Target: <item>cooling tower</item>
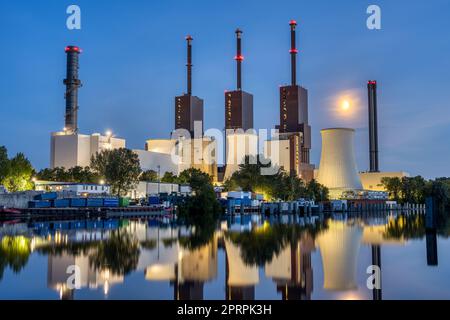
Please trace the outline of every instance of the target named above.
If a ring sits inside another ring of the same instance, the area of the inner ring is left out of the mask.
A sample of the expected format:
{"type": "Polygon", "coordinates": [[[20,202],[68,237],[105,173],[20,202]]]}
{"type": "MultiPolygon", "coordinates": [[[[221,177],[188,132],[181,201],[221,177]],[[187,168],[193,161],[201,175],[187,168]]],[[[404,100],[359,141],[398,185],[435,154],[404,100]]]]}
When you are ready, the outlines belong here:
{"type": "Polygon", "coordinates": [[[360,178],[358,174],[354,151],[354,129],[344,128],[334,128],[332,129],[325,129],[321,131],[322,139],[322,150],[319,171],[317,179],[319,183],[323,184],[330,189],[330,195],[332,196],[347,190],[363,190],[360,178]]]}

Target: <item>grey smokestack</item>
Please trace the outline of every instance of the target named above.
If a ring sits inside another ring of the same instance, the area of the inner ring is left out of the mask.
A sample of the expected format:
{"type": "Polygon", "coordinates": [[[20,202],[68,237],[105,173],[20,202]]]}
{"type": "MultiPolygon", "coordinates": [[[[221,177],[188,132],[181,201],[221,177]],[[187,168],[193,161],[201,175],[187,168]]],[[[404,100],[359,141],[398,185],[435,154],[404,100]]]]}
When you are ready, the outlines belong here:
{"type": "Polygon", "coordinates": [[[237,41],[237,51],[235,59],[237,62],[237,90],[241,90],[242,88],[241,68],[241,64],[244,58],[243,58],[241,50],[241,36],[243,32],[239,29],[238,29],[234,32],[236,33],[237,41]]]}
{"type": "Polygon", "coordinates": [[[368,90],[369,124],[369,140],[370,148],[369,146],[370,168],[370,172],[379,172],[378,147],[378,139],[377,116],[377,81],[368,81],[368,90]]]}
{"type": "Polygon", "coordinates": [[[78,90],[81,86],[81,82],[78,78],[79,60],[79,55],[81,52],[81,48],[74,46],[69,46],[64,49],[67,55],[67,75],[63,82],[66,86],[65,99],[66,99],[65,118],[65,132],[76,133],[78,130],[77,118],[78,106],[78,90]]]}
{"type": "Polygon", "coordinates": [[[291,57],[291,85],[294,86],[297,84],[296,75],[296,58],[298,51],[296,48],[296,33],[295,31],[297,24],[295,20],[291,20],[290,22],[291,32],[291,47],[290,51],[291,57]]]}
{"type": "Polygon", "coordinates": [[[187,90],[187,94],[190,95],[192,94],[192,40],[193,40],[192,36],[188,35],[186,38],[187,44],[187,90]]]}

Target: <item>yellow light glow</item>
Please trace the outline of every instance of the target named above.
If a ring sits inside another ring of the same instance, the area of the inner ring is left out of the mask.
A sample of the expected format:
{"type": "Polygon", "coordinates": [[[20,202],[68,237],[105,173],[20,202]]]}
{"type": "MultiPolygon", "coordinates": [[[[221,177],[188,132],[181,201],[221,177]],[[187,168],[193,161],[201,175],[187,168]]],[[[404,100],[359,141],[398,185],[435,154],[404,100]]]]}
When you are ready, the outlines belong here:
{"type": "Polygon", "coordinates": [[[343,100],[341,107],[344,111],[347,111],[350,107],[350,102],[347,100],[343,100]]]}

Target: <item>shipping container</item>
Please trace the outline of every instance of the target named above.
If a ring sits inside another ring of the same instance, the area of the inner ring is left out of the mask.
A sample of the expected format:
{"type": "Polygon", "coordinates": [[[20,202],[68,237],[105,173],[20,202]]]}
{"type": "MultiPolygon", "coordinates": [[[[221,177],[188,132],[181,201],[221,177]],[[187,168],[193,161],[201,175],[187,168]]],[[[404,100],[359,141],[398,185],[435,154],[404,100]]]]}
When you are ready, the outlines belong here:
{"type": "Polygon", "coordinates": [[[119,205],[119,199],[117,198],[105,198],[104,201],[103,206],[106,207],[118,207],[119,205]]]}
{"type": "Polygon", "coordinates": [[[160,198],[157,196],[150,196],[149,199],[149,205],[159,205],[160,203],[160,198]]]}
{"type": "Polygon", "coordinates": [[[130,199],[127,197],[123,197],[119,198],[119,206],[122,207],[128,207],[130,203],[130,199]]]}
{"type": "Polygon", "coordinates": [[[87,198],[87,207],[103,207],[104,203],[104,202],[103,198],[87,198]]]}
{"type": "Polygon", "coordinates": [[[55,192],[49,192],[45,193],[39,194],[35,196],[34,195],[34,200],[41,200],[39,201],[46,200],[52,200],[57,199],[57,193],[55,192]]]}
{"type": "Polygon", "coordinates": [[[52,207],[57,208],[65,208],[70,207],[70,203],[69,199],[55,199],[51,201],[52,205],[52,207]]]}
{"type": "Polygon", "coordinates": [[[50,208],[51,206],[51,202],[49,201],[45,201],[35,200],[33,201],[29,201],[28,204],[28,208],[50,208]]]}
{"type": "Polygon", "coordinates": [[[70,206],[73,207],[86,207],[86,198],[71,198],[70,201],[70,206]]]}

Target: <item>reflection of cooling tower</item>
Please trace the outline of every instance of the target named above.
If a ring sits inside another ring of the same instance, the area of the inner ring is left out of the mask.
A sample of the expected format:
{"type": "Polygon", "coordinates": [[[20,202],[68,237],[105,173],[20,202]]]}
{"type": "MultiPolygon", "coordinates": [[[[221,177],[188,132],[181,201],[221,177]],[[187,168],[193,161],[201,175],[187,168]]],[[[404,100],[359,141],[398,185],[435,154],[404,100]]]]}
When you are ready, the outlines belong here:
{"type": "Polygon", "coordinates": [[[333,189],[338,190],[362,190],[362,185],[358,173],[353,146],[354,144],[354,130],[346,128],[337,128],[333,129],[325,129],[321,131],[322,139],[322,147],[321,158],[318,176],[317,178],[318,182],[324,185],[333,191],[333,189]]]}
{"type": "Polygon", "coordinates": [[[227,281],[227,285],[231,287],[236,286],[238,287],[253,286],[259,283],[259,271],[258,266],[254,265],[246,265],[242,258],[241,253],[241,249],[231,241],[225,238],[225,244],[226,252],[228,257],[229,273],[227,281]]]}
{"type": "Polygon", "coordinates": [[[356,289],[356,273],[358,253],[362,236],[362,228],[359,226],[353,226],[349,225],[345,222],[337,221],[330,221],[329,225],[329,229],[318,236],[317,241],[321,253],[323,266],[324,280],[324,289],[331,290],[349,290],[356,289]]]}

